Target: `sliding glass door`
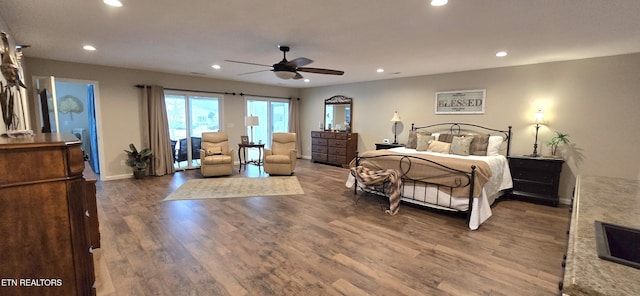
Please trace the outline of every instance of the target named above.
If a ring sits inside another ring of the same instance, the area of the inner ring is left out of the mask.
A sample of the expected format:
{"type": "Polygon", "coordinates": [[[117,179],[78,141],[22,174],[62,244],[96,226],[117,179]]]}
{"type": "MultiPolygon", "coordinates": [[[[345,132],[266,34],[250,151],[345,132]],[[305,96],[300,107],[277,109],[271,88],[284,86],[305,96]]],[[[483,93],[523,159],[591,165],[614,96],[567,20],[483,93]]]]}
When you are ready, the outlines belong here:
{"type": "Polygon", "coordinates": [[[290,105],[289,100],[284,99],[272,99],[266,98],[253,97],[245,99],[247,108],[246,116],[258,116],[259,125],[253,127],[253,131],[254,135],[251,134],[251,128],[247,126],[247,134],[250,137],[254,137],[253,141],[257,143],[261,142],[265,144],[265,147],[270,148],[271,142],[272,134],[276,132],[289,132],[289,109],[290,105]]]}
{"type": "Polygon", "coordinates": [[[220,113],[222,97],[214,97],[203,94],[183,93],[171,91],[165,91],[165,101],[169,126],[169,130],[171,142],[174,149],[174,164],[177,169],[186,169],[199,167],[200,161],[201,136],[203,132],[215,131],[219,131],[222,122],[220,113]]]}

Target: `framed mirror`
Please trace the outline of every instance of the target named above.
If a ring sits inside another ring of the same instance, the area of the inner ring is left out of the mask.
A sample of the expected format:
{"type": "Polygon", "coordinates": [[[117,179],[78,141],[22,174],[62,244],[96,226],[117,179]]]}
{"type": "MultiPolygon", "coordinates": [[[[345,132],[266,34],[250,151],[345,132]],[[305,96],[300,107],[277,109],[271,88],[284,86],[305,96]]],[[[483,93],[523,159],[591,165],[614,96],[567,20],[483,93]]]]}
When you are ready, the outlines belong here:
{"type": "Polygon", "coordinates": [[[324,107],[324,130],[333,131],[333,130],[350,132],[353,128],[352,123],[352,99],[341,95],[337,95],[325,100],[324,107]]]}

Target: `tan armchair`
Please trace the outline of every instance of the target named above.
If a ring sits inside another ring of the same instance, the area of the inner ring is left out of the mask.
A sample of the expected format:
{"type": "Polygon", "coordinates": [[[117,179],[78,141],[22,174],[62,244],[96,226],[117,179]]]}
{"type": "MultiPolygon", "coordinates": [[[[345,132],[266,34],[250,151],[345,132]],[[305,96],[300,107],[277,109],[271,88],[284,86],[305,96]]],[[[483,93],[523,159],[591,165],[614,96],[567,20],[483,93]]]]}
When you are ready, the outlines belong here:
{"type": "Polygon", "coordinates": [[[271,175],[292,175],[297,161],[296,140],[296,133],[273,133],[271,149],[265,149],[264,166],[265,172],[271,175]]]}
{"type": "Polygon", "coordinates": [[[234,155],[234,149],[229,149],[227,132],[206,132],[202,134],[200,155],[201,167],[200,165],[201,172],[204,177],[215,176],[230,175],[233,173],[234,155]]]}

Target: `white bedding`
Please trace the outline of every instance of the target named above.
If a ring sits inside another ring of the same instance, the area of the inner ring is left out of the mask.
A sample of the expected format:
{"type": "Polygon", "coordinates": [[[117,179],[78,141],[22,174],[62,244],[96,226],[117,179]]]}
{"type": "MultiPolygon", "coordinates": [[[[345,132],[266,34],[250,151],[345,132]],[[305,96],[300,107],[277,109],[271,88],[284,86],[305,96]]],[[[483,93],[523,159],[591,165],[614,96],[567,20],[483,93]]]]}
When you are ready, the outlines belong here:
{"type": "MultiPolygon", "coordinates": [[[[492,174],[482,191],[482,195],[478,198],[473,198],[473,206],[470,215],[469,228],[475,230],[492,215],[490,206],[501,193],[502,191],[512,188],[512,180],[508,164],[506,157],[502,155],[490,156],[463,156],[423,151],[401,147],[390,149],[391,150],[400,153],[422,154],[429,155],[445,156],[455,158],[482,160],[489,165],[492,174]]],[[[430,206],[437,205],[436,207],[446,209],[453,209],[463,211],[468,210],[468,198],[450,198],[449,194],[430,185],[427,189],[423,186],[404,186],[403,195],[403,200],[409,202],[430,206]]],[[[356,180],[350,173],[346,185],[346,187],[352,187],[356,180]]]]}

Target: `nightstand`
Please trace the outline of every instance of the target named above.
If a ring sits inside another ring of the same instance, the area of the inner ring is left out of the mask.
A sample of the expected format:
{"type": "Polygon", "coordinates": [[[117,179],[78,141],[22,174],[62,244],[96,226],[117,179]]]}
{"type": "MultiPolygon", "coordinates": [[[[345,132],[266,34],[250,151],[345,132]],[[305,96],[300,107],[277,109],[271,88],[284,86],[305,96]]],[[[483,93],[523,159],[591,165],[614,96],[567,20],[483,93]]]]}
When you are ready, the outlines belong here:
{"type": "Polygon", "coordinates": [[[384,143],[376,143],[376,150],[388,149],[393,148],[399,147],[403,147],[406,145],[402,144],[398,144],[384,143]]]}
{"type": "Polygon", "coordinates": [[[560,175],[564,160],[559,158],[520,156],[509,156],[509,164],[513,182],[513,187],[509,195],[515,199],[557,206],[559,202],[558,189],[559,187],[560,175]]]}

